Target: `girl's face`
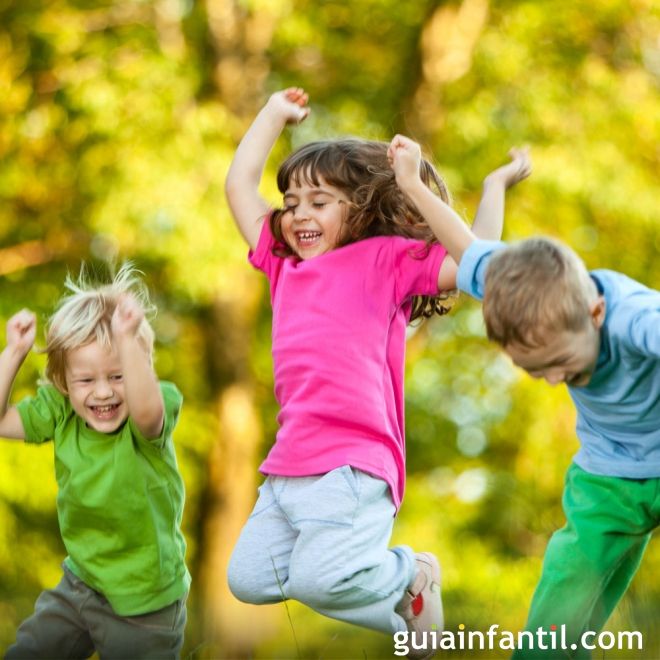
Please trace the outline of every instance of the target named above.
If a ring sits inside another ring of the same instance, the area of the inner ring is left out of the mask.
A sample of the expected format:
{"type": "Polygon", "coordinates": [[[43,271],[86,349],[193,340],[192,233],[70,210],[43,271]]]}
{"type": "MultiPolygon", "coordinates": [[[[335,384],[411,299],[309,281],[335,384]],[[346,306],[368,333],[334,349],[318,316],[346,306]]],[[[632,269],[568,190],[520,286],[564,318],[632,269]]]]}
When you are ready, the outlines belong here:
{"type": "Polygon", "coordinates": [[[342,226],[347,214],[349,200],[341,190],[327,183],[320,175],[318,187],[312,182],[301,180],[298,185],[295,181],[290,181],[284,196],[284,212],[281,218],[282,233],[287,244],[301,259],[309,259],[327,252],[335,248],[339,242],[342,226]]]}
{"type": "Polygon", "coordinates": [[[95,341],[66,352],[65,378],[68,395],[74,412],[85,421],[88,426],[102,433],[111,433],[117,430],[128,417],[128,408],[125,400],[124,385],[120,361],[116,349],[103,347],[95,341]]]}

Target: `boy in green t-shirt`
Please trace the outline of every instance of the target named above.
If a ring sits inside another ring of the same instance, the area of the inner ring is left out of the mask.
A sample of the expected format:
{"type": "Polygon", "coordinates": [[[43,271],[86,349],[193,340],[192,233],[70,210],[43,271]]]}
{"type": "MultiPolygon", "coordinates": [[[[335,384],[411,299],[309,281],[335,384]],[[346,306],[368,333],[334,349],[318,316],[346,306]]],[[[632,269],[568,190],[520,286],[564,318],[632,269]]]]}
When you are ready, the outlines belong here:
{"type": "Polygon", "coordinates": [[[150,308],[146,289],[130,266],[123,266],[111,284],[92,288],[82,276],[79,282],[66,281],[71,294],[63,298],[48,324],[46,377],[49,383],[15,406],[8,406],[9,394],[17,372],[35,342],[36,316],[23,309],[7,322],[7,346],[0,356],[0,436],[37,443],[53,440],[58,491],[57,508],[60,530],[67,553],[62,580],[54,589],[44,591],[37,600],[34,614],[19,626],[16,642],[8,650],[5,658],[87,658],[96,651],[101,658],[178,658],[181,649],[186,618],[185,601],[191,580],[184,561],[185,543],[180,527],[185,491],[177,466],[172,437],[183,399],[174,384],[158,381],[152,363],[154,333],[144,315],[150,308]]]}

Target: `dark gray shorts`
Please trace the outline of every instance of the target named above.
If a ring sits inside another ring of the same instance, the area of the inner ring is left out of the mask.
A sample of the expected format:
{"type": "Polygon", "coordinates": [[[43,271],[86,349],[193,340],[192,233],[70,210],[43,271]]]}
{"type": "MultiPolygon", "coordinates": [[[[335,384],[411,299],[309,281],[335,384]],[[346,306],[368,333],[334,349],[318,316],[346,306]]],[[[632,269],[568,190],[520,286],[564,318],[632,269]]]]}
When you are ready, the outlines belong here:
{"type": "Polygon", "coordinates": [[[35,613],[18,627],[16,642],[7,651],[5,660],[24,659],[87,659],[96,651],[102,660],[123,659],[137,660],[158,659],[177,660],[180,654],[186,620],[186,596],[161,610],[136,616],[120,616],[114,613],[105,597],[89,587],[64,566],[64,574],[60,582],[54,589],[43,591],[35,603],[35,613]]]}

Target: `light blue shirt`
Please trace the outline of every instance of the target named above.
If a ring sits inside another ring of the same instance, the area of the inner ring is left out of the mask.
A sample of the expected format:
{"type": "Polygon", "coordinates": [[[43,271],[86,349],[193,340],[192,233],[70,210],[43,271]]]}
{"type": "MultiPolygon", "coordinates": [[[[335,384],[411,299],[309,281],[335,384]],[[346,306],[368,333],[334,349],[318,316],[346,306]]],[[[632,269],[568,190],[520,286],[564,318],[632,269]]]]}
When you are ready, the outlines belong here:
{"type": "MultiPolygon", "coordinates": [[[[567,386],[577,410],[576,432],[582,445],[573,460],[583,469],[594,474],[637,479],[660,477],[660,292],[648,288],[624,275],[608,270],[595,270],[591,275],[606,302],[606,316],[601,332],[601,346],[596,368],[589,383],[583,387],[567,386]]],[[[479,300],[483,298],[486,268],[493,253],[505,247],[505,243],[475,240],[464,254],[459,266],[457,281],[458,288],[479,300]]]]}

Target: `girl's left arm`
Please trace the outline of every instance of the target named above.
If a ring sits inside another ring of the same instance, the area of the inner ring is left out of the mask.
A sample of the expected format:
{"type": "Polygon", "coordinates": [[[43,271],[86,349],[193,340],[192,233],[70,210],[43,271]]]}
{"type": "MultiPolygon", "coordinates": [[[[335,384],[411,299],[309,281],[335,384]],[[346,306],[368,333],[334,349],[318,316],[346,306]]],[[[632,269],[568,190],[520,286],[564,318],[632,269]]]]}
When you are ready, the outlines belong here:
{"type": "Polygon", "coordinates": [[[438,291],[444,291],[456,288],[456,278],[458,266],[464,252],[476,238],[472,231],[458,214],[423,182],[420,176],[421,150],[418,144],[405,136],[398,135],[393,138],[388,150],[388,158],[395,174],[397,185],[408,197],[425,220],[440,243],[446,248],[448,255],[443,261],[438,278],[438,291]]]}
{"type": "Polygon", "coordinates": [[[141,345],[137,335],[137,331],[144,317],[144,312],[133,296],[126,293],[120,300],[113,314],[111,323],[114,341],[120,358],[126,401],[130,416],[138,429],[146,439],[155,439],[161,434],[164,420],[164,406],[159,383],[151,363],[148,347],[141,345]]]}
{"type": "Polygon", "coordinates": [[[532,169],[527,149],[511,149],[512,161],[496,170],[486,177],[481,201],[473,224],[470,229],[455,211],[423,183],[420,176],[421,150],[418,144],[404,136],[396,135],[388,148],[388,157],[395,173],[397,184],[415,205],[432,230],[438,240],[447,250],[449,256],[443,261],[438,278],[438,289],[442,291],[455,288],[457,271],[464,252],[475,239],[499,240],[502,232],[505,190],[528,176],[532,169]]]}

